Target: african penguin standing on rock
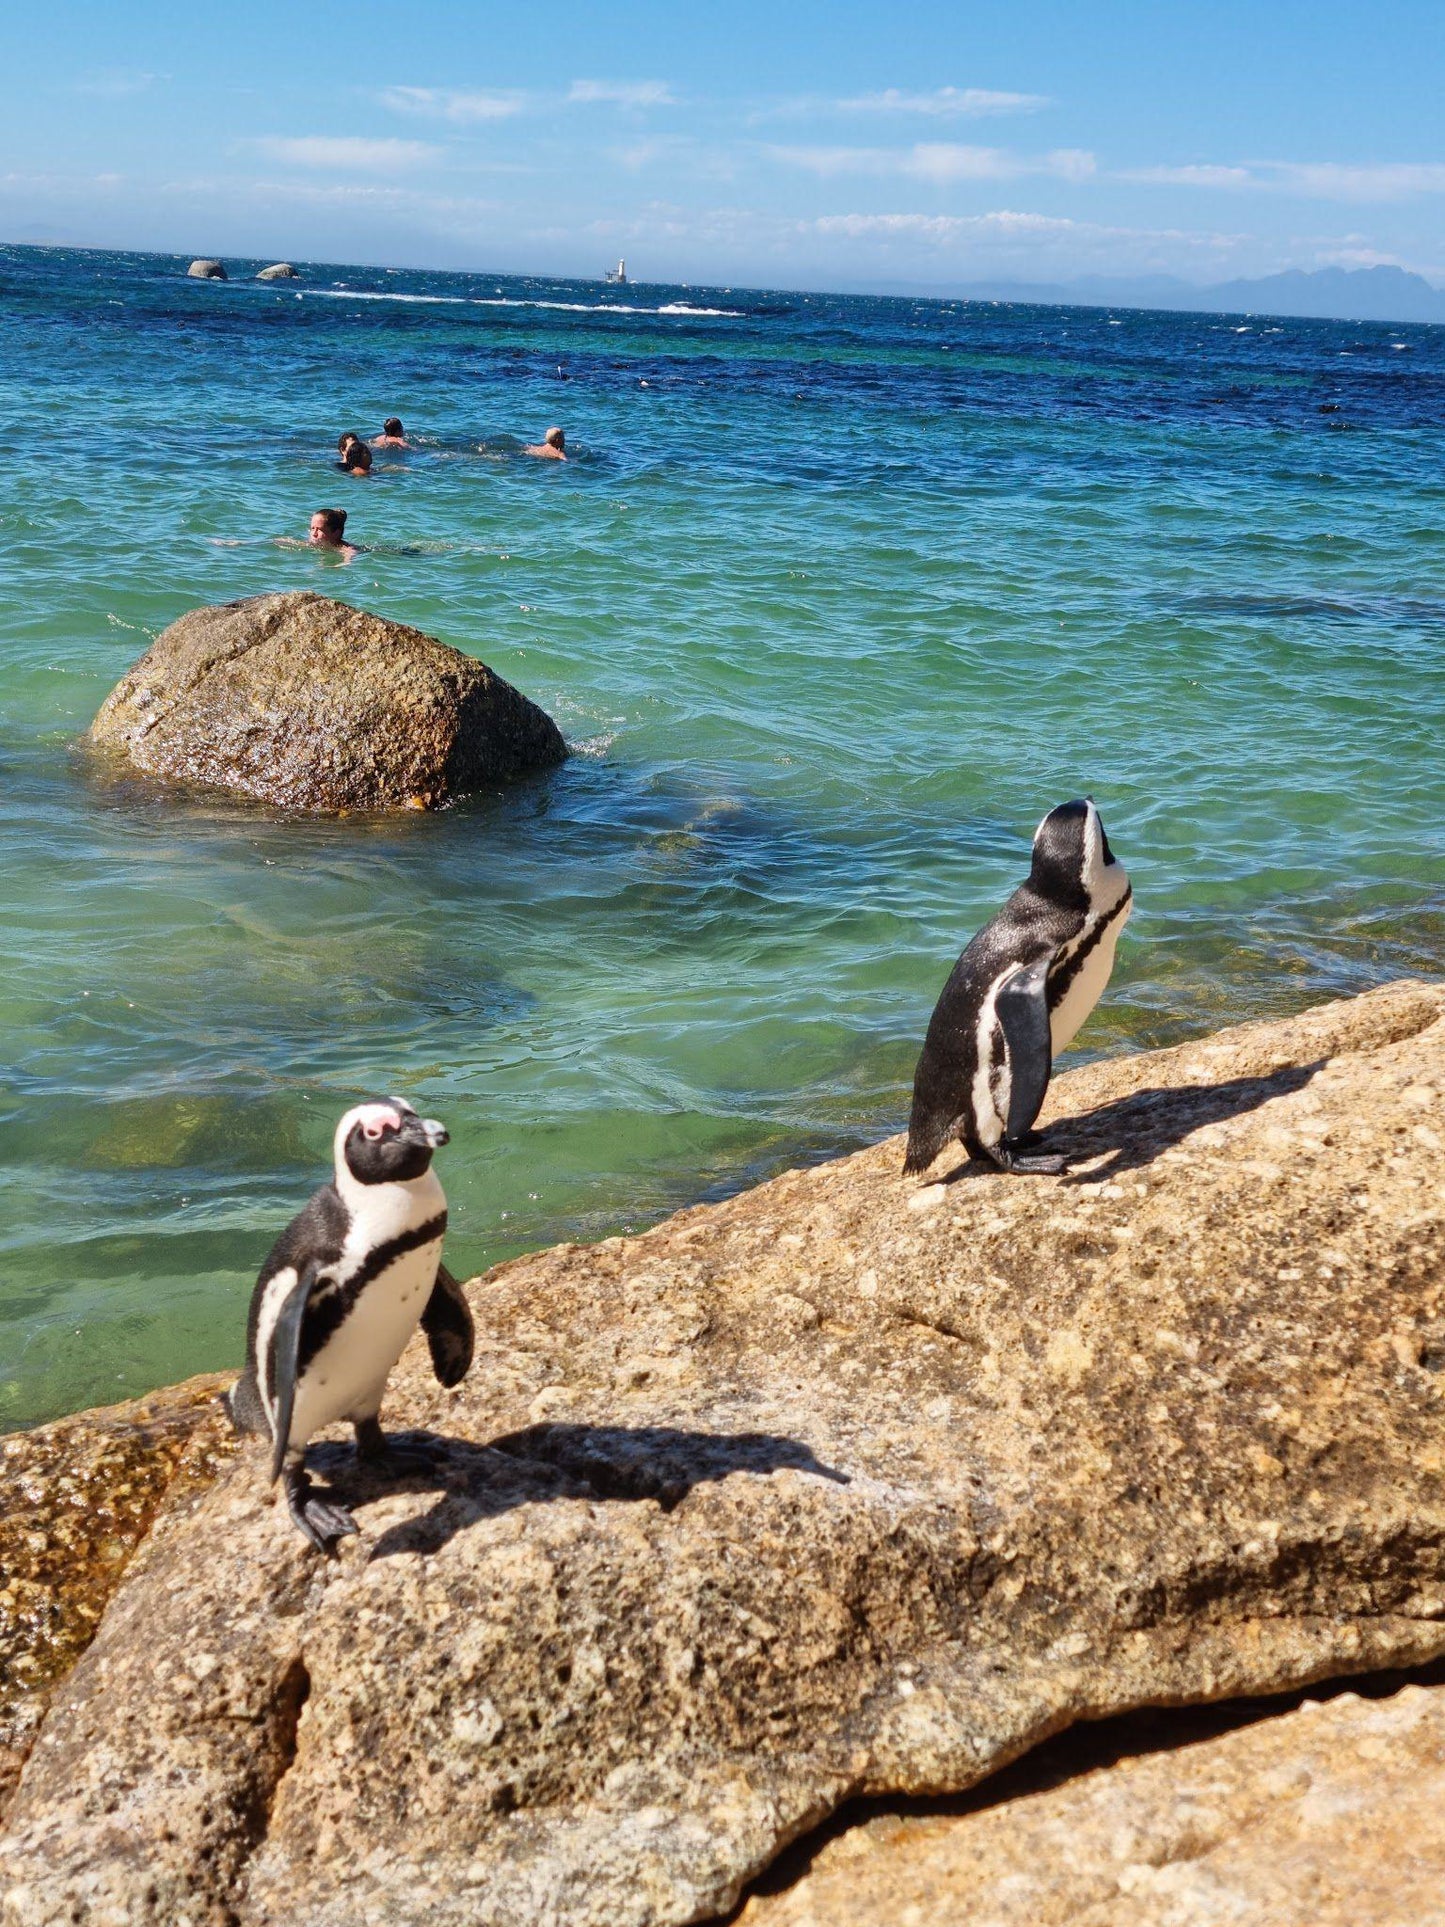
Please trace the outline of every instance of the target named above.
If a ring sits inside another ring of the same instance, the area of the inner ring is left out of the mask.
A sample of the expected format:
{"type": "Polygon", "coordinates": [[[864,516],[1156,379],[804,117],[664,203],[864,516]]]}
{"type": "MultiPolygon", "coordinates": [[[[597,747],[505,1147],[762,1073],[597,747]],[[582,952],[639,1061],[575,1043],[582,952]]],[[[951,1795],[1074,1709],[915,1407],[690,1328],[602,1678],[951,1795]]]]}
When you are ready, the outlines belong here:
{"type": "Polygon", "coordinates": [[[304,1464],[306,1445],[317,1432],[340,1419],[352,1422],[361,1458],[404,1465],[407,1455],[392,1453],[377,1420],[387,1379],[419,1322],[426,1330],[436,1377],[446,1387],[459,1383],[472,1363],[473,1327],[465,1296],[439,1260],[447,1222],[446,1198],[430,1163],[449,1133],[399,1099],[361,1104],[342,1116],[334,1137],[334,1180],[317,1191],[280,1237],[262,1266],[250,1305],[245,1371],[226,1399],[236,1429],[269,1436],[273,1446],[271,1478],[282,1477],[292,1520],[313,1547],[328,1552],[336,1538],[358,1530],[349,1512],[314,1495],[304,1464]]]}
{"type": "Polygon", "coordinates": [[[1030,876],[961,954],[933,1012],[916,1074],[904,1173],[923,1172],[955,1134],[973,1158],[989,1160],[1005,1171],[1057,1174],[1066,1168],[1063,1157],[1026,1153],[1050,1081],[1053,1058],[1068,1045],[1100,998],[1111,974],[1118,935],[1131,910],[1132,892],[1126,873],[1114,857],[1092,798],[1057,806],[1044,817],[1034,838],[1030,876]]]}

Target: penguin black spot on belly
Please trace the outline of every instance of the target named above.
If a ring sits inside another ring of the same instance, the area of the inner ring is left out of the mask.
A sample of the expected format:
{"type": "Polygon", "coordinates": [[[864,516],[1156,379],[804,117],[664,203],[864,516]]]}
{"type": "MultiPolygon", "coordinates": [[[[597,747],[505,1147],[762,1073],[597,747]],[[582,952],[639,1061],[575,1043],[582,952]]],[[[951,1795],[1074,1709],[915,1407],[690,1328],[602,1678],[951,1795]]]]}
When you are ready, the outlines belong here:
{"type": "Polygon", "coordinates": [[[1048,983],[1048,1002],[1051,1009],[1055,1008],[1062,1002],[1070,987],[1081,973],[1090,957],[1112,927],[1125,918],[1132,900],[1132,887],[1130,886],[1113,909],[1099,921],[1089,935],[1050,975],[1048,983]]]}
{"type": "Polygon", "coordinates": [[[374,1247],[360,1266],[344,1282],[330,1286],[324,1293],[312,1293],[298,1359],[298,1375],[304,1374],[309,1364],[321,1353],[352,1312],[364,1289],[401,1257],[444,1236],[448,1215],[442,1211],[422,1224],[374,1247]]]}

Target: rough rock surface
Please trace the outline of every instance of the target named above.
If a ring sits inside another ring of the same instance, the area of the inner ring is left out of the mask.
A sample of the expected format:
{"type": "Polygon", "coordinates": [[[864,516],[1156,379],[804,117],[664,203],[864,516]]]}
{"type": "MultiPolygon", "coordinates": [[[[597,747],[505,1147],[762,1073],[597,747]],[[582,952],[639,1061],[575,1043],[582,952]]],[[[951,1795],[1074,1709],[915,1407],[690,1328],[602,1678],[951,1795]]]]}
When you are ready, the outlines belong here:
{"type": "Polygon", "coordinates": [[[229,278],[223,265],[218,259],[199,258],[192,261],[187,270],[188,277],[209,279],[225,281],[229,278]]]}
{"type": "Polygon", "coordinates": [[[1187,1746],[1124,1760],[1039,1792],[954,1818],[880,1818],[843,1834],[823,1848],[803,1878],[784,1894],[750,1899],[735,1927],[1225,1927],[1440,1927],[1445,1921],[1445,1688],[1411,1686],[1388,1700],[1363,1699],[1351,1693],[1187,1746]]]}
{"type": "Polygon", "coordinates": [[[256,278],[261,281],[272,281],[286,279],[299,278],[297,269],[290,263],[283,262],[268,266],[257,272],[256,278]]]}
{"type": "Polygon", "coordinates": [[[166,1494],[207,1483],[234,1446],[215,1399],[230,1379],[205,1376],[152,1396],[0,1439],[0,1741],[0,1813],[4,1808],[54,1688],[92,1638],[102,1611],[166,1494]]]}
{"type": "Polygon", "coordinates": [[[270,594],[191,612],[169,626],[109,695],[91,728],[92,743],[122,752],[135,767],[157,776],[228,788],[285,808],[330,811],[439,806],[475,790],[502,785],[562,760],[566,752],[561,734],[547,714],[477,660],[417,630],[313,593],[270,594]]]}
{"type": "Polygon", "coordinates": [[[1445,987],[1401,984],[1353,1001],[1066,1075],[1051,1092],[1052,1136],[1079,1161],[1071,1178],[903,1182],[899,1140],[672,1219],[649,1235],[514,1260],[470,1286],[481,1342],[471,1378],[447,1395],[414,1351],[399,1371],[386,1417],[448,1441],[436,1475],[397,1485],[358,1472],[340,1444],[316,1453],[363,1523],[333,1564],[312,1556],[267,1494],[259,1451],[248,1449],[207,1489],[168,1502],[44,1722],[16,1792],[0,1863],[6,1927],[73,1920],[609,1927],[702,1920],[726,1910],[779,1849],[852,1795],[963,1790],[1070,1722],[1136,1707],[1282,1690],[1333,1674],[1420,1663],[1445,1652],[1445,987]]]}

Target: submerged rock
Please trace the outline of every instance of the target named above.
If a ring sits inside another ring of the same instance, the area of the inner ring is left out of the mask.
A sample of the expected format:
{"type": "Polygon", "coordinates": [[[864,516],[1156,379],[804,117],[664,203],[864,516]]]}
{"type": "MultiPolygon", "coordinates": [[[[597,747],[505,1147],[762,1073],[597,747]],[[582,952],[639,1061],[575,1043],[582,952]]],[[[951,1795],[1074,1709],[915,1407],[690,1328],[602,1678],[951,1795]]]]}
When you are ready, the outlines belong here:
{"type": "Polygon", "coordinates": [[[289,592],[193,611],[169,626],[108,697],[89,733],[94,744],[122,751],[133,766],[156,776],[227,788],[285,808],[330,811],[439,806],[479,789],[497,787],[554,764],[567,753],[560,732],[547,714],[477,660],[415,629],[317,595],[289,592]]]}
{"type": "Polygon", "coordinates": [[[169,1499],[116,1590],[95,1640],[57,1691],[22,1774],[0,1855],[7,1927],[92,1918],[447,1926],[644,1927],[712,1918],[786,1845],[852,1795],[962,1791],[1070,1723],[1132,1708],[1293,1689],[1330,1675],[1421,1663],[1445,1652],[1445,985],[1399,984],[1356,1000],[1061,1076],[1044,1120],[1076,1166],[1062,1182],[971,1171],[926,1187],[900,1179],[902,1139],[673,1218],[648,1235],[522,1257],[469,1286],[481,1343],[470,1379],[445,1394],[415,1348],[395,1375],[386,1418],[446,1441],[436,1474],[396,1484],[358,1471],[341,1444],[314,1453],[362,1523],[334,1563],[311,1555],[266,1487],[262,1452],[248,1447],[208,1486],[169,1499]]]}
{"type": "Polygon", "coordinates": [[[192,261],[187,270],[188,277],[226,281],[228,277],[225,268],[219,260],[200,258],[192,261]]]}
{"type": "Polygon", "coordinates": [[[271,265],[259,271],[256,277],[259,281],[271,281],[285,279],[298,278],[298,272],[292,264],[283,262],[271,265]]]}

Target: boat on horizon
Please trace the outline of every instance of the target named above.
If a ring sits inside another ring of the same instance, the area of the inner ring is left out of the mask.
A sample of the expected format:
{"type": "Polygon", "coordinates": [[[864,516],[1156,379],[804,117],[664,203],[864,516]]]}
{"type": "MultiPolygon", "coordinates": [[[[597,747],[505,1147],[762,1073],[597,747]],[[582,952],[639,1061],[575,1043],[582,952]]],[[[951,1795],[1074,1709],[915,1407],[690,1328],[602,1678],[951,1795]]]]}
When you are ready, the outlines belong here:
{"type": "Polygon", "coordinates": [[[628,286],[628,278],[626,273],[625,258],[620,258],[615,269],[606,270],[604,276],[604,282],[608,285],[628,286]]]}

